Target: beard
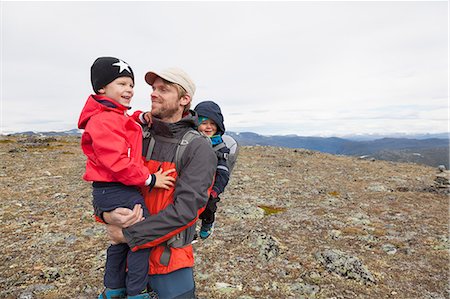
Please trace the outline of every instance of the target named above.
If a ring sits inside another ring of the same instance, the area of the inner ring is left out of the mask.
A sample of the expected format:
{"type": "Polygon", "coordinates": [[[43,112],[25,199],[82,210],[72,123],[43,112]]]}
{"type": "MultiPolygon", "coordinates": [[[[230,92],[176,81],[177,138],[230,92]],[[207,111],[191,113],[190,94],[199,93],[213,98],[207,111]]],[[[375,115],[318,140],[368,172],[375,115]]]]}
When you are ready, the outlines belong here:
{"type": "Polygon", "coordinates": [[[152,106],[151,115],[155,117],[161,119],[171,118],[173,116],[178,112],[179,108],[178,103],[176,103],[176,104],[168,106],[159,105],[161,106],[154,108],[152,106]]]}

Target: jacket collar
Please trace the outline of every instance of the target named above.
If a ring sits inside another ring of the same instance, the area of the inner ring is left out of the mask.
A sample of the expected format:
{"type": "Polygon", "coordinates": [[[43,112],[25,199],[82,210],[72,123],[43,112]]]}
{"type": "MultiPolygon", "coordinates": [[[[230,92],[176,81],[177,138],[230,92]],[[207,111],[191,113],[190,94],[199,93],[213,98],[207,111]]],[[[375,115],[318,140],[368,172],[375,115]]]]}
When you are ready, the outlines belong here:
{"type": "Polygon", "coordinates": [[[131,107],[125,106],[107,97],[95,94],[96,95],[92,95],[92,98],[99,103],[109,108],[116,109],[123,111],[127,111],[127,110],[131,109],[131,107]]]}
{"type": "Polygon", "coordinates": [[[173,123],[169,123],[165,122],[155,117],[152,118],[151,130],[154,134],[166,137],[174,138],[178,138],[183,136],[186,131],[191,128],[195,129],[196,127],[197,117],[196,113],[191,109],[188,114],[183,117],[180,121],[173,123]]]}

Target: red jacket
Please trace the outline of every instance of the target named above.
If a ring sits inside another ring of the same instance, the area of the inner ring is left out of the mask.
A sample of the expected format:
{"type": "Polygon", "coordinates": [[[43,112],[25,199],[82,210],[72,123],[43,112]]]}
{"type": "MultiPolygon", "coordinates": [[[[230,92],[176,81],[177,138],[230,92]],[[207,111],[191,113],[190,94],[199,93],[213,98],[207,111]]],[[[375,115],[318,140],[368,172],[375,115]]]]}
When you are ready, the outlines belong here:
{"type": "Polygon", "coordinates": [[[87,157],[86,166],[86,171],[82,179],[89,181],[114,182],[120,182],[126,185],[144,186],[149,176],[149,172],[148,168],[144,166],[142,155],[142,128],[136,121],[141,111],[135,112],[132,117],[127,115],[128,108],[108,98],[97,95],[91,95],[88,99],[79,117],[78,128],[84,130],[81,141],[81,146],[84,153],[87,157]]]}

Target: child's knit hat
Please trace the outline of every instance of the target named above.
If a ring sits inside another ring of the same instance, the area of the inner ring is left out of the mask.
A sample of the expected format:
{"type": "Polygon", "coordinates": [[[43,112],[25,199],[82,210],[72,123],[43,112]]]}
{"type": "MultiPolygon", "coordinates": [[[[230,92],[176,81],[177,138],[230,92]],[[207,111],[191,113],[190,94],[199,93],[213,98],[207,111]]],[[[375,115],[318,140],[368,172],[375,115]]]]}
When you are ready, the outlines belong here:
{"type": "MultiPolygon", "coordinates": [[[[225,133],[225,130],[224,119],[220,108],[219,105],[212,101],[203,101],[198,104],[194,109],[197,113],[199,117],[204,117],[210,119],[216,123],[218,131],[217,134],[221,135],[225,133]]],[[[201,123],[200,120],[199,123],[201,123]]]]}
{"type": "Polygon", "coordinates": [[[95,93],[98,93],[98,90],[104,87],[116,79],[120,77],[129,77],[134,81],[134,76],[133,72],[131,68],[127,63],[120,59],[113,57],[100,57],[96,59],[91,67],[91,82],[95,93]]]}

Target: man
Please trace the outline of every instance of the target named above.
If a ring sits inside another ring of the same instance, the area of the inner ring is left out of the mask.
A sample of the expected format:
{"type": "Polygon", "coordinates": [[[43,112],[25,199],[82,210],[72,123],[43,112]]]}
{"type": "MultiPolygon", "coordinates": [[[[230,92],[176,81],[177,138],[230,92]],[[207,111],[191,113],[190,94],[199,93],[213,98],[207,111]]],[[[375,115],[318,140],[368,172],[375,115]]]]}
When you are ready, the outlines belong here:
{"type": "MultiPolygon", "coordinates": [[[[142,210],[137,206],[133,211],[120,208],[108,213],[104,213],[103,217],[108,224],[108,232],[111,239],[116,243],[125,242],[134,250],[144,248],[153,247],[150,257],[149,281],[151,286],[158,294],[159,298],[195,298],[195,287],[192,268],[194,264],[192,242],[195,232],[195,223],[199,215],[204,209],[209,197],[208,190],[212,184],[217,162],[217,158],[206,138],[199,137],[192,140],[186,147],[176,171],[172,174],[176,177],[175,187],[169,190],[144,188],[143,193],[150,216],[144,220],[129,227],[127,226],[142,218],[142,210]],[[170,246],[175,237],[184,241],[181,244],[170,246]]],[[[195,90],[195,85],[185,72],[176,68],[172,68],[159,72],[150,71],[146,75],[144,80],[154,88],[151,95],[152,105],[152,124],[149,131],[155,142],[150,158],[146,165],[151,173],[161,169],[165,171],[175,167],[175,155],[178,144],[174,140],[180,140],[188,130],[194,130],[197,124],[197,117],[194,112],[189,109],[195,90]]],[[[146,152],[144,147],[144,157],[146,152]]]]}

